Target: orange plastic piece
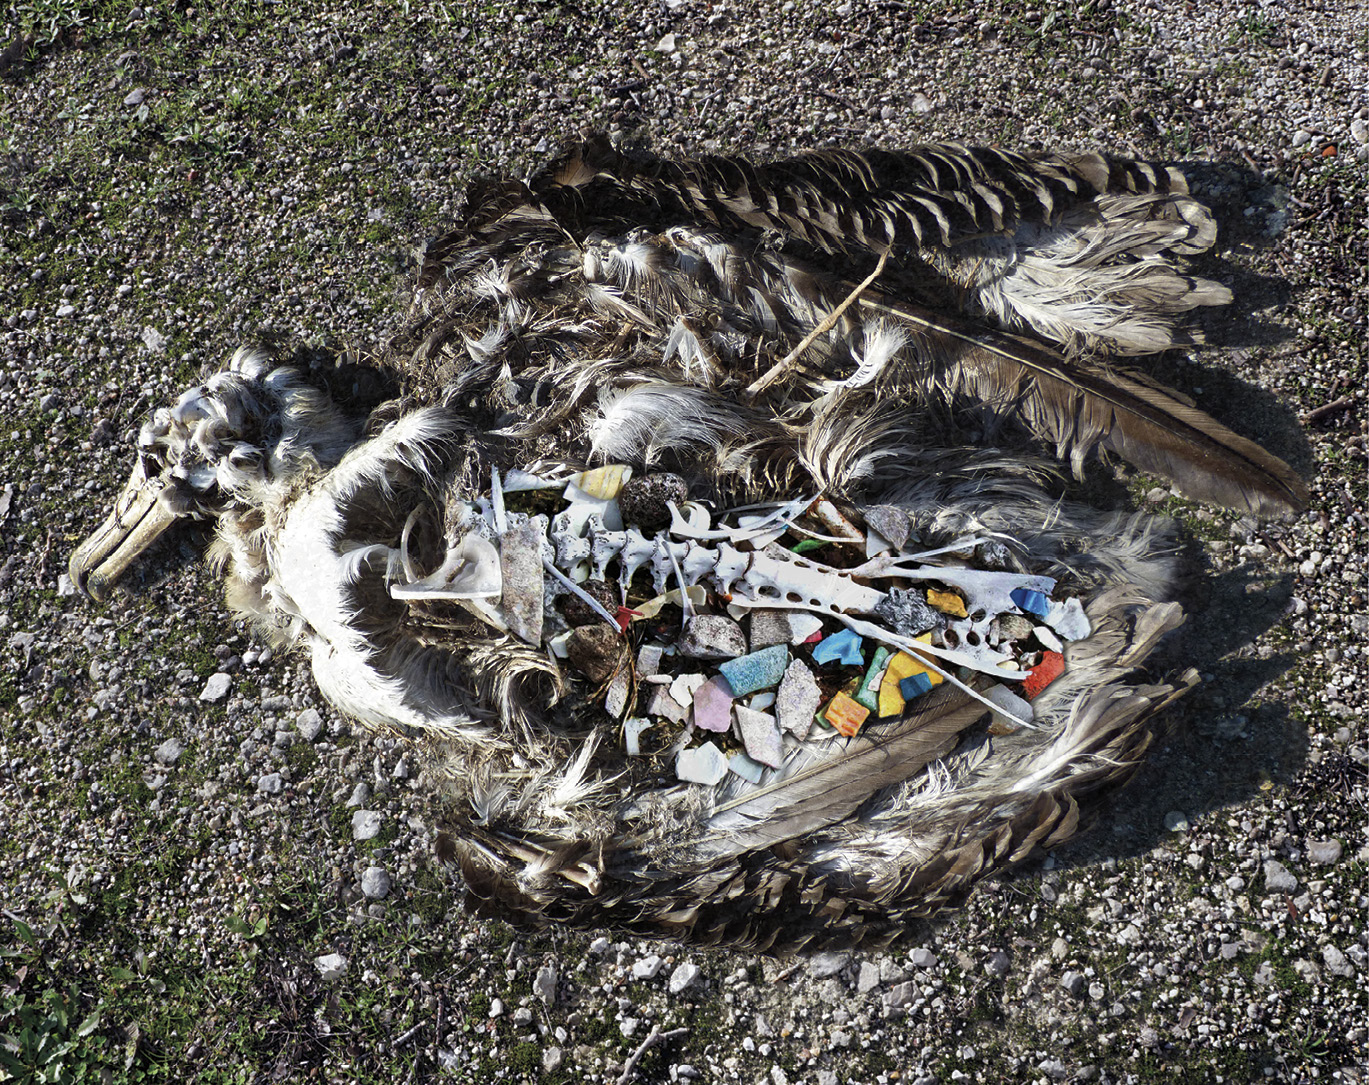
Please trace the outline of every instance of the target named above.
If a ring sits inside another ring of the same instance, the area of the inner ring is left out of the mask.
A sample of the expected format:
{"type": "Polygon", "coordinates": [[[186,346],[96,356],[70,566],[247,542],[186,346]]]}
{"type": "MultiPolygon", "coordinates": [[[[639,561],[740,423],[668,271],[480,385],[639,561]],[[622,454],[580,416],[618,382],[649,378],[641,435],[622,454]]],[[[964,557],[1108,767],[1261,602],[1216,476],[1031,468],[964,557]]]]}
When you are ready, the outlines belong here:
{"type": "Polygon", "coordinates": [[[927,603],[937,610],[950,616],[960,618],[968,617],[964,601],[957,593],[948,591],[943,592],[932,589],[927,589],[927,603]]]}
{"type": "Polygon", "coordinates": [[[846,737],[855,736],[869,715],[870,710],[856,701],[845,692],[839,692],[832,698],[822,716],[833,728],[846,737]]]}

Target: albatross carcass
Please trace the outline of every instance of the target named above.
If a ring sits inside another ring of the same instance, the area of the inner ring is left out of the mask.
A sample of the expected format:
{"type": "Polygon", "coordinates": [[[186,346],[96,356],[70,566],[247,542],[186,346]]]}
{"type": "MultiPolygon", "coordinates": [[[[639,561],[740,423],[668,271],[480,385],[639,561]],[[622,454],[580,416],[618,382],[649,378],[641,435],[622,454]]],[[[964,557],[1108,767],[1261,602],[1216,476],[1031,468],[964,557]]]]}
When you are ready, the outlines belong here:
{"type": "Polygon", "coordinates": [[[1158,710],[1194,683],[1192,672],[1156,679],[1143,669],[1159,639],[1184,619],[1171,594],[1175,550],[1165,522],[1065,501],[1052,468],[1022,453],[956,443],[966,413],[989,435],[1016,419],[1076,466],[1100,447],[1175,482],[1192,497],[1267,516],[1300,508],[1306,491],[1287,466],[1118,361],[1193,341],[1184,314],[1229,300],[1228,290],[1177,265],[1212,246],[1216,228],[1175,169],[1095,155],[1024,155],[944,144],[902,152],[826,152],[760,166],[729,157],[666,162],[587,142],[528,180],[474,185],[461,225],[426,248],[409,328],[380,354],[411,394],[362,418],[249,347],[142,427],[133,475],[109,519],[71,557],[73,581],[100,598],[164,529],[185,516],[218,521],[209,559],[226,578],[228,602],[271,642],[308,651],[323,696],[358,724],[404,736],[420,749],[447,811],[446,850],[472,896],[509,916],[773,949],[888,940],[905,922],[961,898],[982,875],[1072,836],[1089,801],[1127,778],[1145,754],[1158,710]]]}

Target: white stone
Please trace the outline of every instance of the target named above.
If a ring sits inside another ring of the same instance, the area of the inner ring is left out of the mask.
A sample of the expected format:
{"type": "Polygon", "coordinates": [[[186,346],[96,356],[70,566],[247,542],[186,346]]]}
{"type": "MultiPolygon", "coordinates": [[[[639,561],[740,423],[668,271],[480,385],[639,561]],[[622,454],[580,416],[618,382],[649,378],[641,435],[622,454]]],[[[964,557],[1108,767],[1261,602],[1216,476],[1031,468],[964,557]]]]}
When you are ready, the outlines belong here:
{"type": "Polygon", "coordinates": [[[771,768],[777,768],[782,760],[782,750],[780,734],[775,718],[767,713],[759,712],[742,705],[735,705],[734,710],[747,756],[754,761],[771,768]]]}
{"type": "Polygon", "coordinates": [[[685,961],[678,965],[671,974],[668,984],[668,990],[670,994],[677,995],[688,989],[696,980],[700,974],[700,968],[692,962],[685,961]]]}
{"type": "Polygon", "coordinates": [[[323,722],[320,714],[316,709],[310,708],[301,712],[296,720],[296,730],[302,737],[311,742],[317,739],[322,730],[323,722]]]}
{"type": "Polygon", "coordinates": [[[166,765],[172,765],[178,760],[185,748],[183,743],[175,738],[170,738],[159,745],[154,753],[155,759],[160,763],[166,765]]]}
{"type": "Polygon", "coordinates": [[[556,970],[552,965],[546,965],[539,968],[534,980],[533,987],[534,994],[548,1006],[553,1005],[556,1001],[557,982],[558,978],[556,970]]]}
{"type": "Polygon", "coordinates": [[[323,979],[330,982],[339,979],[345,972],[348,966],[348,960],[339,954],[333,953],[320,956],[314,959],[313,963],[323,979]]]}
{"type": "Polygon", "coordinates": [[[652,979],[659,973],[664,962],[660,956],[653,954],[634,963],[632,970],[633,977],[637,979],[652,979]]]}

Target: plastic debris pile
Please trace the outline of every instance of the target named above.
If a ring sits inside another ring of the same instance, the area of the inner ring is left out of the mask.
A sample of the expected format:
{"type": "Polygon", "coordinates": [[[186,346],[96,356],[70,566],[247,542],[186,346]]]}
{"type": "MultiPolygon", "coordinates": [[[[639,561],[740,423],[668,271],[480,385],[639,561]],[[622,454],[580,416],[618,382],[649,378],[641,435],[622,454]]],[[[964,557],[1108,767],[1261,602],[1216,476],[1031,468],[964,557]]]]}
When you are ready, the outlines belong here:
{"type": "Polygon", "coordinates": [[[852,519],[826,499],[804,498],[780,504],[720,510],[689,498],[686,480],[664,472],[633,478],[632,468],[613,464],[554,481],[518,471],[492,474],[490,493],[462,507],[445,561],[435,572],[419,578],[409,565],[407,532],[401,546],[409,582],[390,587],[395,599],[456,602],[493,626],[547,650],[562,665],[599,687],[607,714],[621,722],[625,753],[671,757],[681,781],[716,786],[730,773],[758,784],[799,744],[848,738],[895,716],[945,681],[966,690],[992,710],[991,734],[1032,726],[1032,700],[1064,670],[1064,644],[1089,636],[1090,626],[1078,598],[1054,599],[1055,579],[1013,571],[1012,540],[980,534],[918,553],[908,513],[889,505],[856,509],[852,519]]]}

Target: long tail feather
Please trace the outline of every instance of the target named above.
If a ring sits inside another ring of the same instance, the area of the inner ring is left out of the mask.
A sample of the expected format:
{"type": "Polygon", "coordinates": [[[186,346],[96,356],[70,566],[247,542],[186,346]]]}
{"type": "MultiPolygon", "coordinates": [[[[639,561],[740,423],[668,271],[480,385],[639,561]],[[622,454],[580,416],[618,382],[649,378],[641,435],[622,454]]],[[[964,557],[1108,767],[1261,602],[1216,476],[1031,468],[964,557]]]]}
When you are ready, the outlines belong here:
{"type": "Polygon", "coordinates": [[[955,318],[883,299],[861,298],[861,305],[874,312],[903,320],[920,331],[929,356],[942,360],[934,378],[951,393],[976,399],[997,412],[1014,411],[1069,459],[1078,473],[1086,457],[1097,448],[1112,451],[1137,468],[1172,480],[1190,497],[1264,517],[1289,514],[1305,508],[1309,496],[1305,483],[1281,460],[1149,381],[1064,356],[1014,336],[973,327],[955,318]]]}

